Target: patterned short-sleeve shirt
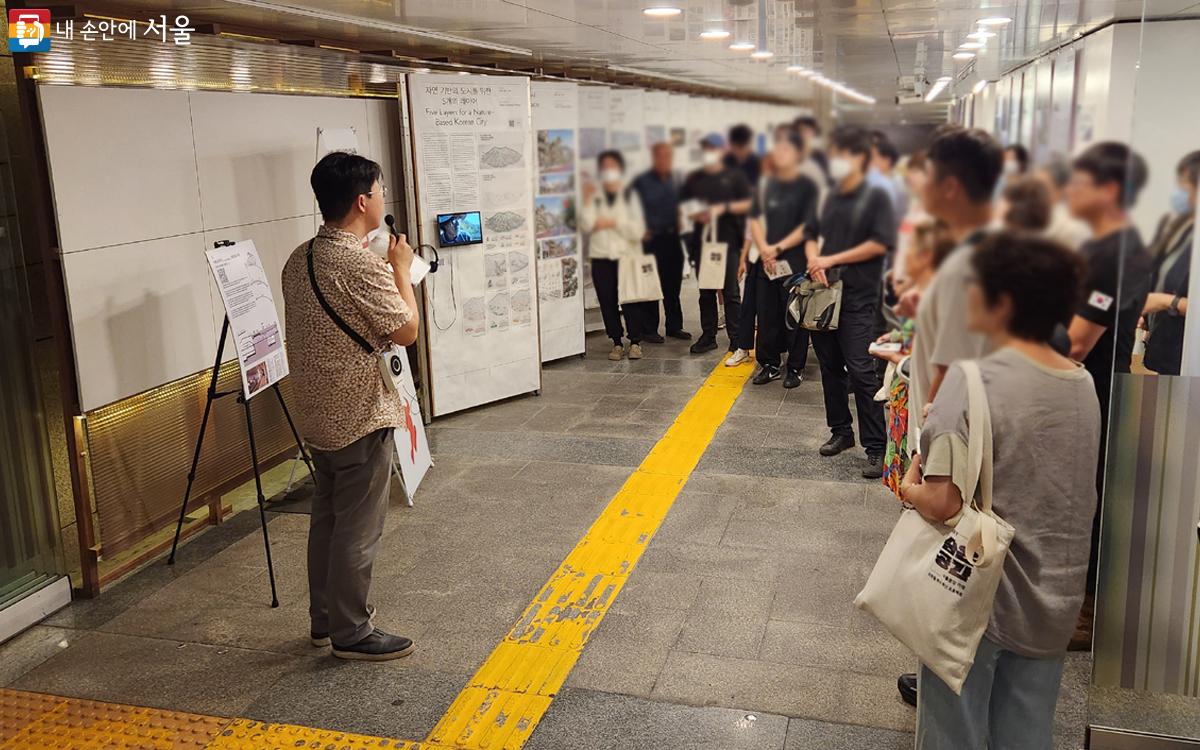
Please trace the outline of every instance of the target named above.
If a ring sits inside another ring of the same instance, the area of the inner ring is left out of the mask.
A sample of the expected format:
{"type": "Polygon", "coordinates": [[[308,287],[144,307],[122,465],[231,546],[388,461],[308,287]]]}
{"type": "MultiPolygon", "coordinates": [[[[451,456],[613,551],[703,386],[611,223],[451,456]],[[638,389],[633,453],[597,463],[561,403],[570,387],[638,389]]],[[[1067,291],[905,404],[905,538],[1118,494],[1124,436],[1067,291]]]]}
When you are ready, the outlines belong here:
{"type": "MultiPolygon", "coordinates": [[[[295,249],[286,263],[282,275],[288,358],[293,387],[294,415],[304,439],[316,450],[335,451],[376,430],[404,425],[401,400],[385,386],[376,355],[367,353],[333,322],[317,301],[307,272],[307,242],[295,249]]],[[[405,325],[413,315],[400,295],[393,276],[385,261],[364,247],[356,234],[322,225],[312,245],[315,278],[328,304],[357,332],[380,350],[390,345],[390,334],[405,325]]]]}

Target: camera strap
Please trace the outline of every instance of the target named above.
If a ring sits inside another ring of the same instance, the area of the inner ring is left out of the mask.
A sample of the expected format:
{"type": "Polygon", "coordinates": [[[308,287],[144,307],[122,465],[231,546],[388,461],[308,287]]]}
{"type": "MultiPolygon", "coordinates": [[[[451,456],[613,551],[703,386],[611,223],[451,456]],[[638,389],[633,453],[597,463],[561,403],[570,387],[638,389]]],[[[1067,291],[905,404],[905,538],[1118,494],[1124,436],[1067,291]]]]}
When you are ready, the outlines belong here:
{"type": "Polygon", "coordinates": [[[374,355],[377,351],[369,342],[342,319],[327,301],[319,288],[315,275],[312,251],[315,237],[308,244],[306,251],[307,269],[312,288],[317,300],[328,316],[337,326],[369,355],[374,355]]]}

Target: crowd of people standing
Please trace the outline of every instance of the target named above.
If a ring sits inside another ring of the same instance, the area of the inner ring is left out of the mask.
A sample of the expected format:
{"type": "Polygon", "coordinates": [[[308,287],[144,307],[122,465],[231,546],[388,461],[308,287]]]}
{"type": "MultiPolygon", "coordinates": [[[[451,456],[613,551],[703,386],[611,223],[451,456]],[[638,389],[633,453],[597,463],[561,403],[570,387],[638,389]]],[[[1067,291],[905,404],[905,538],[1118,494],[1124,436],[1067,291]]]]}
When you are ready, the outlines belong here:
{"type": "Polygon", "coordinates": [[[1176,192],[1148,247],[1129,214],[1149,176],[1143,159],[1122,143],[1091,144],[1072,160],[1057,156],[1037,164],[1019,143],[1004,147],[985,131],[943,125],[924,148],[903,158],[886,134],[843,126],[824,140],[816,120],[803,118],[770,132],[770,150],[760,157],[752,150],[753,133],[744,125],[703,138],[703,166],[682,179],[673,169],[669,144],[654,145],[652,168],[626,185],[619,153],[600,156],[603,196],[584,196],[583,230],[592,232],[593,276],[613,349],[611,359],[639,358],[643,341],[658,341],[658,302],[625,306],[630,347],[623,345],[615,277],[605,266],[609,233],[624,243],[622,252],[654,254],[661,279],[666,335],[687,340],[679,297],[684,253],[698,269],[705,235],[726,246],[723,287],[699,292],[700,332],[690,349],[697,354],[718,349],[719,303],[723,303],[729,367],[756,360],[753,386],[801,387],[811,348],[819,364],[829,438],[818,451],[828,458],[862,445],[864,478],[881,478],[903,503],[934,523],[950,524],[973,498],[967,491],[967,386],[958,362],[977,360],[992,411],[995,480],[993,508],[1017,529],[988,629],[960,695],[927,669],[899,678],[900,693],[918,708],[918,748],[1047,748],[1065,651],[1090,646],[1107,418],[1114,373],[1130,373],[1136,350],[1144,345],[1143,367],[1161,374],[1179,374],[1200,169],[1200,150],[1178,163],[1176,192]],[[788,311],[800,282],[841,289],[837,326],[807,330],[788,311]]]}

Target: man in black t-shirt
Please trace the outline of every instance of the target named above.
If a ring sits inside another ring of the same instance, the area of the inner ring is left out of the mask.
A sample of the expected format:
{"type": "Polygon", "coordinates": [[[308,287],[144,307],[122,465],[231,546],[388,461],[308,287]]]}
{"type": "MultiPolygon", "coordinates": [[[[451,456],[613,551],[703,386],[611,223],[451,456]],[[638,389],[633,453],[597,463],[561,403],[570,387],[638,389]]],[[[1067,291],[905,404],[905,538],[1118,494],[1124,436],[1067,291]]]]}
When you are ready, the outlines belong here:
{"type": "Polygon", "coordinates": [[[793,126],[781,126],[775,130],[771,157],[776,176],[767,179],[761,195],[756,193],[751,213],[751,234],[762,263],[762,270],[752,278],[756,286],[758,330],[756,357],[760,367],[752,382],[758,386],[780,378],[781,352],[788,352],[787,371],[783,384],[786,389],[801,385],[809,347],[809,333],[801,328],[788,332],[786,324],[786,307],[790,291],[784,284],[791,275],[804,272],[807,267],[807,246],[815,243],[818,233],[817,210],[819,194],[818,186],[800,172],[804,141],[793,126]]]}
{"type": "MultiPolygon", "coordinates": [[[[681,203],[697,202],[703,207],[692,211],[689,217],[696,225],[688,240],[688,250],[692,263],[698,268],[704,231],[709,223],[715,220],[717,240],[726,245],[726,271],[723,289],[726,329],[730,341],[729,350],[734,351],[738,340],[737,328],[740,312],[740,293],[737,274],[745,227],[745,217],[751,206],[751,188],[742,172],[723,163],[725,144],[721,134],[712,133],[702,140],[704,166],[689,175],[680,194],[681,203]]],[[[718,319],[716,289],[700,290],[699,303],[702,333],[690,350],[695,354],[717,349],[716,338],[718,319]]]]}
{"type": "MultiPolygon", "coordinates": [[[[1144,159],[1122,143],[1103,142],[1091,146],[1075,160],[1066,190],[1068,205],[1073,215],[1089,225],[1093,237],[1082,245],[1079,252],[1088,266],[1083,298],[1069,327],[1072,358],[1082,362],[1093,378],[1101,408],[1101,440],[1096,489],[1102,496],[1113,372],[1129,374],[1137,324],[1151,283],[1152,263],[1128,214],[1148,176],[1144,159]]],[[[1098,511],[1093,522],[1092,552],[1088,578],[1089,602],[1095,591],[1100,518],[1098,511]]],[[[1091,640],[1091,620],[1083,616],[1072,647],[1082,647],[1091,640]]]]}
{"type": "Polygon", "coordinates": [[[819,222],[823,243],[818,251],[813,243],[807,251],[809,276],[817,281],[843,284],[840,316],[837,330],[811,333],[812,343],[820,362],[827,420],[832,436],[820,449],[821,456],[834,456],[855,446],[847,386],[854,393],[859,435],[868,460],[862,474],[865,478],[880,478],[886,441],[883,406],[873,399],[880,386],[880,376],[868,348],[875,338],[876,318],[881,299],[883,264],[886,253],[895,245],[897,226],[890,197],[883,191],[867,184],[865,176],[871,159],[871,142],[868,133],[854,128],[839,128],[831,137],[830,171],[837,184],[826,197],[819,222]]]}
{"type": "Polygon", "coordinates": [[[754,186],[758,184],[762,171],[762,164],[760,159],[753,149],[754,130],[744,124],[739,124],[731,128],[729,132],[729,151],[725,156],[724,161],[727,166],[740,169],[745,176],[749,185],[754,186]]]}

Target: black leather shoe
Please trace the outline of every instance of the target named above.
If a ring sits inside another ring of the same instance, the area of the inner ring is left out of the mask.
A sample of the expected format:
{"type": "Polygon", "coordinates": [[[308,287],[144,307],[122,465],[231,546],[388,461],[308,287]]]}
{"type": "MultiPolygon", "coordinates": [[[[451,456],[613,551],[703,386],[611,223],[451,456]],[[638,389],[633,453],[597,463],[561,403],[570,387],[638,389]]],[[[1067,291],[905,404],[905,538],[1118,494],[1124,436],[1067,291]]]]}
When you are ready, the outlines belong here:
{"type": "Polygon", "coordinates": [[[897,686],[900,696],[905,703],[915,708],[917,705],[917,676],[914,672],[907,674],[902,674],[898,679],[897,686]]]}
{"type": "Polygon", "coordinates": [[[676,330],[674,331],[668,331],[667,336],[671,338],[682,340],[691,340],[692,336],[690,333],[684,330],[676,330]]]}
{"type": "Polygon", "coordinates": [[[764,365],[759,370],[752,380],[753,385],[763,385],[780,378],[781,374],[779,368],[774,366],[764,365]]]}
{"type": "Polygon", "coordinates": [[[345,646],[333,644],[332,652],[335,657],[348,660],[379,661],[393,660],[407,656],[415,649],[412,639],[389,634],[376,628],[367,636],[356,644],[345,646]]]}
{"type": "Polygon", "coordinates": [[[715,341],[716,340],[707,340],[701,339],[694,343],[690,348],[690,352],[693,354],[700,354],[715,350],[719,347],[715,341]]]}
{"type": "Polygon", "coordinates": [[[862,472],[863,479],[881,479],[883,472],[883,454],[872,454],[868,453],[865,467],[862,472]]]}
{"type": "Polygon", "coordinates": [[[855,443],[853,437],[844,435],[835,435],[819,448],[820,455],[827,457],[831,457],[839,454],[854,447],[855,443]]]}
{"type": "Polygon", "coordinates": [[[785,377],[783,381],[783,388],[790,389],[798,387],[803,381],[803,376],[801,372],[794,370],[788,369],[785,377]]]}
{"type": "Polygon", "coordinates": [[[651,333],[643,336],[642,339],[644,342],[656,344],[661,344],[665,342],[664,337],[656,333],[651,333]]]}

